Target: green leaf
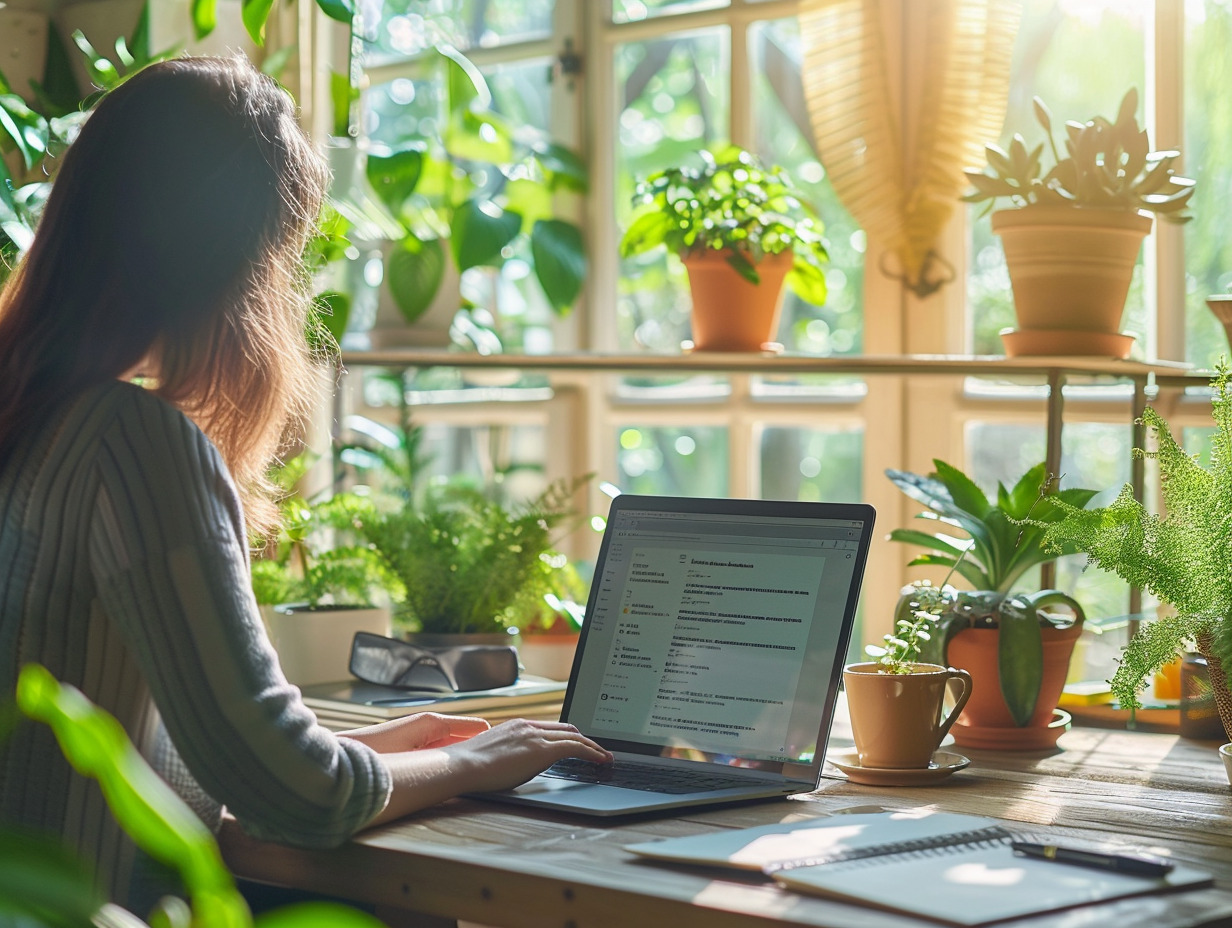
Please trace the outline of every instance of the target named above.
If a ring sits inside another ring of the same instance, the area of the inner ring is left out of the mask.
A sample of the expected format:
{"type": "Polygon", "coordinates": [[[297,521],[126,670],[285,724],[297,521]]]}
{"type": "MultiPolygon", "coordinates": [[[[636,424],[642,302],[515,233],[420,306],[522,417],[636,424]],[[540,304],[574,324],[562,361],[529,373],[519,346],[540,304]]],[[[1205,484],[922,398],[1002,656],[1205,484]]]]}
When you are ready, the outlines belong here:
{"type": "Polygon", "coordinates": [[[362,911],[337,903],[315,901],[288,905],[264,913],[256,917],[253,923],[255,928],[385,928],[385,923],[362,911]]]}
{"type": "Polygon", "coordinates": [[[934,459],[934,466],[938,478],[948,491],[951,501],[962,512],[981,520],[989,510],[989,503],[983,491],[960,470],[938,459],[934,459]]]}
{"type": "Polygon", "coordinates": [[[628,258],[651,250],[665,244],[665,235],[673,224],[672,217],[652,204],[636,216],[622,237],[619,248],[621,258],[628,258]]]}
{"type": "Polygon", "coordinates": [[[482,110],[491,106],[492,98],[491,93],[481,72],[465,55],[452,46],[442,44],[436,46],[436,52],[446,71],[447,107],[450,114],[457,114],[473,108],[472,103],[482,110]]]}
{"type": "Polygon", "coordinates": [[[377,196],[395,215],[399,217],[403,205],[415,190],[423,171],[424,157],[422,147],[410,147],[385,155],[369,153],[366,165],[366,175],[370,185],[377,196]]]}
{"type": "Polygon", "coordinates": [[[567,147],[554,142],[534,147],[535,156],[545,170],[552,175],[552,184],[554,188],[558,186],[580,193],[585,193],[588,188],[588,172],[585,162],[578,153],[567,147]]]}
{"type": "Polygon", "coordinates": [[[85,57],[87,71],[94,82],[105,89],[109,89],[118,84],[120,80],[120,76],[114,65],[96,51],[81,30],[76,30],[71,34],[74,42],[85,57]]]}
{"type": "Polygon", "coordinates": [[[205,38],[217,27],[217,0],[192,0],[191,7],[191,18],[193,23],[195,36],[199,40],[205,38]]]}
{"type": "Polygon", "coordinates": [[[17,924],[84,927],[91,925],[93,916],[107,899],[94,888],[94,875],[86,863],[70,853],[61,842],[42,835],[7,828],[0,832],[0,921],[9,924],[8,918],[18,915],[17,924]]]}
{"type": "Polygon", "coordinates": [[[260,68],[261,72],[280,81],[289,61],[298,51],[298,45],[292,44],[280,48],[267,56],[262,60],[260,68]]]}
{"type": "Polygon", "coordinates": [[[48,124],[45,118],[30,108],[19,95],[7,93],[0,95],[0,127],[13,141],[21,154],[27,170],[31,169],[45,154],[48,142],[48,124]]]}
{"type": "Polygon", "coordinates": [[[534,180],[521,178],[509,182],[505,187],[505,208],[521,214],[523,218],[523,229],[532,228],[539,221],[552,219],[554,215],[551,191],[543,184],[534,180]]]}
{"type": "Polygon", "coordinates": [[[587,264],[581,232],[576,225],[560,220],[541,220],[532,226],[531,245],[536,275],[553,309],[559,314],[567,313],[579,295],[586,272],[587,264]]]}
{"type": "Polygon", "coordinates": [[[133,57],[134,67],[140,68],[152,61],[152,51],[150,43],[150,0],[146,0],[143,4],[136,23],[127,42],[129,50],[133,57]]]}
{"type": "Polygon", "coordinates": [[[503,210],[489,200],[469,199],[456,209],[451,224],[451,246],[457,269],[461,272],[473,267],[488,265],[498,266],[502,259],[501,252],[517,235],[521,228],[522,218],[519,214],[503,210]]]}
{"type": "Polygon", "coordinates": [[[316,317],[328,332],[335,345],[341,342],[348,323],[351,306],[350,296],[343,292],[328,290],[314,296],[313,306],[316,317]]]}
{"type": "Polygon", "coordinates": [[[798,296],[806,302],[816,306],[824,304],[828,291],[826,279],[823,271],[805,259],[797,257],[790,272],[785,279],[785,284],[798,296]]]}
{"type": "Polygon", "coordinates": [[[265,26],[273,5],[273,0],[242,0],[241,13],[244,26],[249,35],[258,46],[264,46],[265,26]]]}
{"type": "Polygon", "coordinates": [[[337,137],[344,138],[350,135],[351,108],[354,101],[358,99],[359,94],[357,89],[351,83],[348,75],[337,72],[331,70],[329,87],[333,121],[332,134],[337,137]]]}
{"type": "Polygon", "coordinates": [[[507,164],[513,160],[514,155],[511,129],[493,113],[476,113],[467,108],[454,113],[450,118],[442,140],[445,148],[451,156],[458,159],[497,165],[507,164]]]}
{"type": "Polygon", "coordinates": [[[330,18],[349,25],[353,23],[354,13],[354,8],[352,0],[316,0],[318,7],[330,18]]]}
{"type": "Polygon", "coordinates": [[[998,612],[999,644],[999,671],[1002,694],[1007,708],[1016,725],[1024,726],[1030,721],[1035,709],[1043,676],[1043,648],[1037,611],[1020,596],[1005,600],[998,612]]]}
{"type": "Polygon", "coordinates": [[[446,256],[439,240],[432,239],[421,241],[409,235],[390,252],[385,272],[385,283],[401,313],[408,323],[414,323],[431,305],[440,287],[444,274],[446,256]]]}

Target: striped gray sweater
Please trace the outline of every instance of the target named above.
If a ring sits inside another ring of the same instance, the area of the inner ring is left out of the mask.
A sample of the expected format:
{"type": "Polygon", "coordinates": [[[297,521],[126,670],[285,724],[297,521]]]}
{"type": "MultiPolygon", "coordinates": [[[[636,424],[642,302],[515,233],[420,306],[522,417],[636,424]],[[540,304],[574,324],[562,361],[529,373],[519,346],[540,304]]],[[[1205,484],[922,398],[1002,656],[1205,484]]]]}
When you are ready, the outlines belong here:
{"type": "MultiPolygon", "coordinates": [[[[36,661],[119,718],[140,751],[213,828],[224,805],[254,836],[304,846],[338,845],[382,809],[392,786],[388,770],[373,750],[323,729],[278,668],[251,592],[242,515],[233,484],[217,450],[187,417],[138,386],[117,382],[96,387],[15,447],[0,465],[0,699],[13,692],[18,669],[36,661]]],[[[63,759],[48,729],[26,722],[0,749],[0,821],[54,832],[99,867],[103,891],[140,913],[166,885],[117,829],[96,785],[75,774],[63,759]]]]}

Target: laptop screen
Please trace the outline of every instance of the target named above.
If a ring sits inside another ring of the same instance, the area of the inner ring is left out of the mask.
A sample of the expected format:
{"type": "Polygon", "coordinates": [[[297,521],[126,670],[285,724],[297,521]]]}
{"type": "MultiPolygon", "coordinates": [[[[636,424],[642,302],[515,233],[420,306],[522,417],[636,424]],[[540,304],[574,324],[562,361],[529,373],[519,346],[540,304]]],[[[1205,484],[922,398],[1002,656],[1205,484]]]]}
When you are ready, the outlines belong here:
{"type": "Polygon", "coordinates": [[[872,508],[860,505],[620,496],[614,501],[593,581],[582,640],[562,717],[612,749],[783,772],[819,764],[848,646],[873,518],[872,508]]]}

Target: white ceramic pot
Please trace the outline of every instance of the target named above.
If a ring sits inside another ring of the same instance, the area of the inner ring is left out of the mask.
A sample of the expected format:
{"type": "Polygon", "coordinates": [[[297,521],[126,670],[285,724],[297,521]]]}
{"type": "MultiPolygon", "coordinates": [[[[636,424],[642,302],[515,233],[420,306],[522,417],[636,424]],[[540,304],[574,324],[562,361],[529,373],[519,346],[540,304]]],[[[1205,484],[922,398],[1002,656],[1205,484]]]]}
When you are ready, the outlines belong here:
{"type": "Polygon", "coordinates": [[[284,674],[291,683],[302,686],[350,680],[349,663],[351,646],[355,633],[361,631],[386,636],[391,635],[391,616],[388,608],[352,607],[308,607],[302,604],[277,605],[265,613],[271,640],[277,652],[284,674]]]}
{"type": "Polygon", "coordinates": [[[1223,744],[1219,749],[1219,753],[1224,765],[1230,784],[1232,786],[1232,743],[1223,744]]]}

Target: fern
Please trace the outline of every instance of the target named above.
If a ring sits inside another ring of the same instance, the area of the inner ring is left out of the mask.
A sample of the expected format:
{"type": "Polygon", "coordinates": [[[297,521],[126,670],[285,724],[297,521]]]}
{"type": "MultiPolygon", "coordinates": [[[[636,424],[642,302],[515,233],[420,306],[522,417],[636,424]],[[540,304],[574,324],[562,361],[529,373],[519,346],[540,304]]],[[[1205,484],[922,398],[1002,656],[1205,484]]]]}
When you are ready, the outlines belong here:
{"type": "Polygon", "coordinates": [[[1204,468],[1178,444],[1159,412],[1147,407],[1142,419],[1156,439],[1156,451],[1135,450],[1136,454],[1158,461],[1165,517],[1149,513],[1126,485],[1112,505],[1087,511],[1056,501],[1065,518],[1044,529],[1044,544],[1053,551],[1069,548],[1087,553],[1089,562],[1114,573],[1134,586],[1145,589],[1174,608],[1177,615],[1159,619],[1143,628],[1124,649],[1112,682],[1113,692],[1125,707],[1138,708],[1137,694],[1151,674],[1169,661],[1187,642],[1209,633],[1213,652],[1226,667],[1232,667],[1232,398],[1229,394],[1230,370],[1221,363],[1212,382],[1215,431],[1210,468],[1204,468]]]}

